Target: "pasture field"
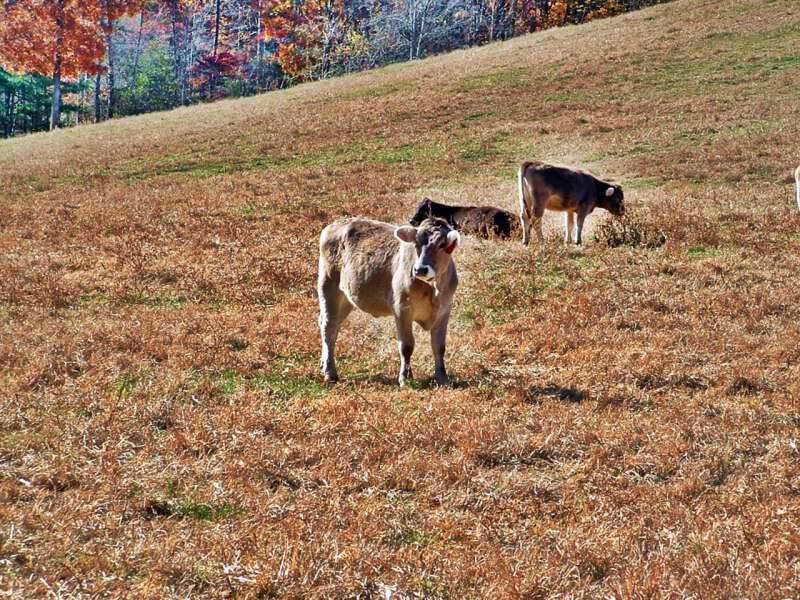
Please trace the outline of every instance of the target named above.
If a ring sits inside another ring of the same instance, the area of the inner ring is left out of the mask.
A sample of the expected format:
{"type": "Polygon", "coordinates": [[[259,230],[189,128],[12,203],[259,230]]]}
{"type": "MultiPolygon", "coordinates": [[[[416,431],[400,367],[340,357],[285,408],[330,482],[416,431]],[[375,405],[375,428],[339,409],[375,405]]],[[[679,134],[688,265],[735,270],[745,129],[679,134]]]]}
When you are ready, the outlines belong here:
{"type": "Polygon", "coordinates": [[[0,591],[11,597],[248,598],[790,598],[800,596],[800,224],[789,175],[800,160],[800,15],[795,0],[679,0],[628,15],[260,96],[0,142],[0,591]],[[321,382],[315,289],[318,231],[338,216],[356,214],[403,223],[424,193],[442,201],[493,204],[516,210],[515,166],[531,157],[580,165],[623,184],[634,230],[667,235],[657,248],[615,243],[606,214],[594,214],[584,248],[564,247],[554,220],[544,247],[466,239],[456,256],[461,282],[451,321],[447,359],[454,389],[434,388],[427,336],[418,330],[414,385],[398,390],[393,323],[352,314],[338,342],[341,383],[330,389],[321,382]]]}

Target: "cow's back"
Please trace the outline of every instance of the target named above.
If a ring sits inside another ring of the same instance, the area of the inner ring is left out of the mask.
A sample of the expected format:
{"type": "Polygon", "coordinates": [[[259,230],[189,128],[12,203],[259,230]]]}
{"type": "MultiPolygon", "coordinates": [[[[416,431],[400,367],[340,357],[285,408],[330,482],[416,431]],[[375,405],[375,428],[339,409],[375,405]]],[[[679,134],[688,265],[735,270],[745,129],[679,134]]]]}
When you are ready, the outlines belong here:
{"type": "Polygon", "coordinates": [[[330,276],[338,279],[340,289],[356,307],[375,316],[386,316],[392,314],[392,281],[396,263],[400,249],[400,243],[394,236],[394,227],[388,224],[363,218],[347,218],[338,220],[325,228],[321,236],[320,245],[321,260],[327,263],[330,276]]]}
{"type": "MultiPolygon", "coordinates": [[[[538,188],[546,191],[552,196],[557,197],[554,200],[556,204],[560,201],[564,204],[564,208],[574,203],[590,199],[594,200],[593,196],[595,192],[595,178],[590,174],[584,171],[560,165],[541,162],[531,162],[528,168],[528,172],[538,188]]],[[[561,207],[552,206],[556,209],[561,207]]]]}

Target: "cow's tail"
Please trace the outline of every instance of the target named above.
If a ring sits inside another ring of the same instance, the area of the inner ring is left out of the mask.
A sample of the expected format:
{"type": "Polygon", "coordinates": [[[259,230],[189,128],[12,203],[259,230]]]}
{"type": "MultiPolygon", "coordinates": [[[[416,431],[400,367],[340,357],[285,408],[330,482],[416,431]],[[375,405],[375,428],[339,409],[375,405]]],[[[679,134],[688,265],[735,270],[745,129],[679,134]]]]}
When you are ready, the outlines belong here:
{"type": "Polygon", "coordinates": [[[527,245],[529,241],[530,225],[530,219],[531,217],[528,205],[526,201],[525,192],[527,186],[525,176],[527,169],[531,163],[525,161],[520,167],[518,173],[518,189],[520,210],[519,214],[523,233],[523,243],[527,245]]]}
{"type": "Polygon", "coordinates": [[[800,210],[800,167],[799,165],[795,171],[796,196],[798,210],[800,210]]]}

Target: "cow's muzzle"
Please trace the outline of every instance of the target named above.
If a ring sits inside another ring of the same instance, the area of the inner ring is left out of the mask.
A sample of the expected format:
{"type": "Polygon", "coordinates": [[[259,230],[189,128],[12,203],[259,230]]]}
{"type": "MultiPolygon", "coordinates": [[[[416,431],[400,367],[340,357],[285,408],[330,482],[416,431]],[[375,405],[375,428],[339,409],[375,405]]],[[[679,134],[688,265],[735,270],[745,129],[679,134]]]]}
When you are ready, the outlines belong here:
{"type": "Polygon", "coordinates": [[[412,270],[412,273],[415,278],[425,281],[430,281],[434,279],[436,275],[435,269],[428,265],[415,265],[412,270]]]}

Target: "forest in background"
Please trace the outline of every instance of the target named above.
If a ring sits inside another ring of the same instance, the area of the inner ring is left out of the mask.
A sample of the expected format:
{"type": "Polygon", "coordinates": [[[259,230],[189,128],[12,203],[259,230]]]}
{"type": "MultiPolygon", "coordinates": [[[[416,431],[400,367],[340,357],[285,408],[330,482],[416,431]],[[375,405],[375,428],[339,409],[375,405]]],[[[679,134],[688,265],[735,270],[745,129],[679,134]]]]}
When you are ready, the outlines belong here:
{"type": "Polygon", "coordinates": [[[2,0],[0,11],[0,138],[165,109],[228,97],[245,96],[292,85],[489,42],[545,29],[616,15],[664,0],[2,0]]]}

